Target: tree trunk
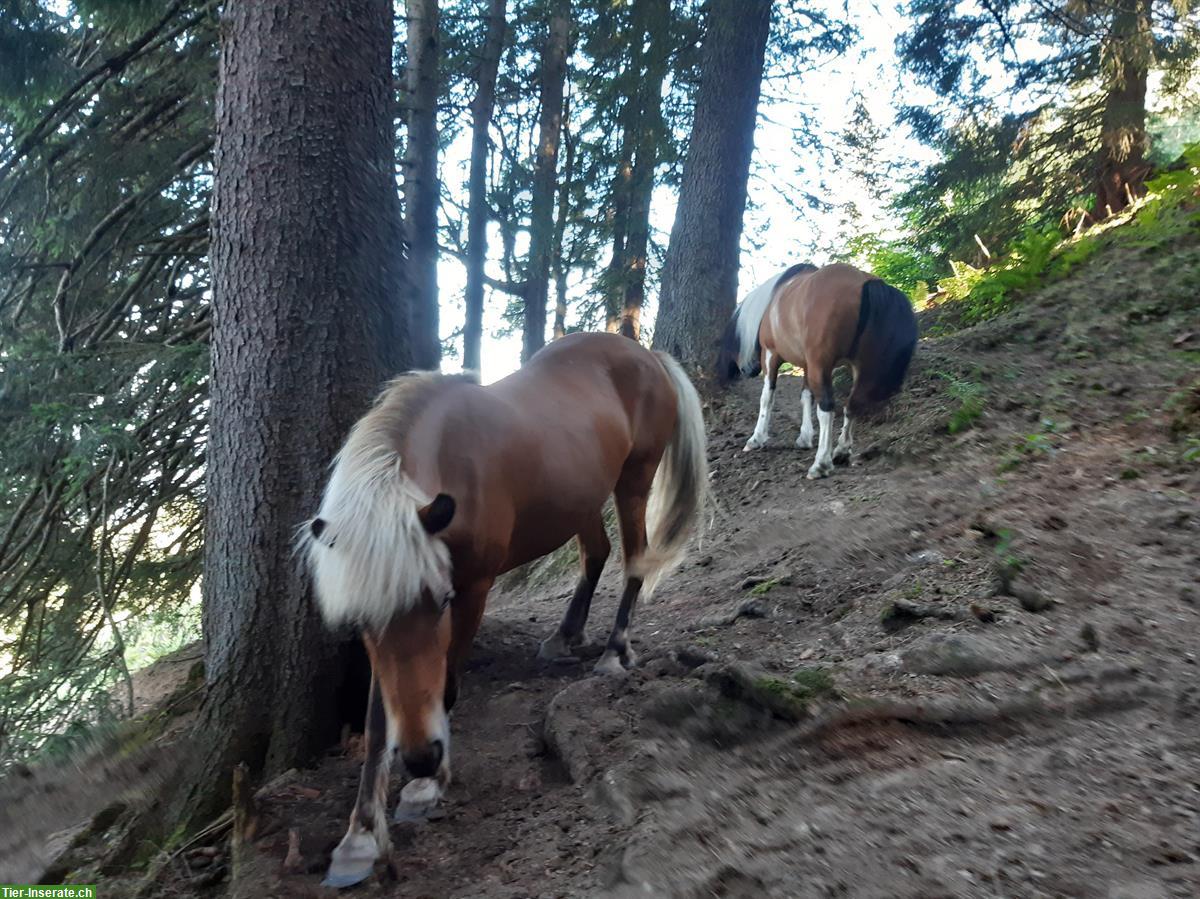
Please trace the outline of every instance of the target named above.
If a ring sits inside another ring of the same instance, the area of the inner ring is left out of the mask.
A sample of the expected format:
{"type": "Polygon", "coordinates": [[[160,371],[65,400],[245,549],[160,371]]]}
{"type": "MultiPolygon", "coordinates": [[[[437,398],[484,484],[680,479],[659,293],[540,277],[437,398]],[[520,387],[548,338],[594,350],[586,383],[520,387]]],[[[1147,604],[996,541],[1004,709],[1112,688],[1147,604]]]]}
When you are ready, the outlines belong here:
{"type": "Polygon", "coordinates": [[[1146,99],[1148,72],[1153,47],[1149,0],[1118,0],[1113,8],[1111,31],[1101,49],[1107,91],[1102,119],[1101,144],[1097,169],[1097,199],[1093,217],[1100,219],[1124,209],[1132,198],[1144,194],[1144,180],[1150,169],[1145,158],[1149,147],[1146,131],[1146,99]]]}
{"type": "Polygon", "coordinates": [[[472,104],[472,145],[470,163],[467,254],[466,269],[464,344],[463,366],[470,371],[480,371],[484,291],[484,272],[487,248],[486,232],[489,219],[487,192],[487,175],[489,148],[489,130],[493,114],[496,83],[506,28],[506,0],[490,0],[487,30],[478,71],[476,96],[472,104]]]}
{"type": "Polygon", "coordinates": [[[636,0],[637,5],[645,8],[643,18],[650,41],[644,73],[638,80],[637,100],[639,109],[634,159],[629,188],[629,223],[624,257],[623,294],[619,333],[640,341],[641,316],[644,303],[650,224],[650,211],[659,147],[663,138],[662,105],[662,88],[666,75],[670,52],[670,0],[636,0]]]}
{"type": "Polygon", "coordinates": [[[395,186],[392,78],[393,14],[390,0],[363,0],[350,16],[338,0],[277,3],[231,0],[224,7],[217,109],[211,261],[213,282],[212,373],[203,600],[206,696],[195,728],[193,770],[181,773],[178,811],[212,812],[228,805],[234,765],[245,761],[253,776],[273,774],[305,762],[338,736],[339,644],[324,627],[291,551],[295,527],[315,510],[330,460],[349,426],[363,412],[385,377],[408,366],[408,322],[403,304],[400,208],[395,186]]]}
{"type": "Polygon", "coordinates": [[[557,0],[551,13],[547,41],[543,50],[541,68],[541,96],[539,118],[539,137],[535,164],[531,208],[529,265],[526,278],[522,361],[527,361],[545,342],[549,279],[554,227],[554,205],[570,27],[570,10],[568,0],[557,0]]]}
{"type": "Polygon", "coordinates": [[[713,0],[702,50],[701,77],[676,214],[665,262],[654,339],[654,348],[665,350],[696,371],[709,369],[715,360],[719,338],[736,304],[739,249],[765,51],[770,25],[772,0],[713,0]]]}
{"type": "Polygon", "coordinates": [[[562,175],[558,188],[558,206],[555,223],[552,268],[555,283],[556,301],[553,329],[553,340],[565,336],[565,324],[568,288],[567,279],[569,264],[565,254],[565,235],[569,215],[575,163],[575,146],[570,131],[570,100],[564,100],[562,135],[565,154],[562,175]]]}
{"type": "Polygon", "coordinates": [[[405,237],[408,246],[407,287],[411,304],[414,364],[421,369],[436,369],[440,362],[437,268],[439,186],[437,160],[438,142],[437,121],[439,34],[439,9],[437,0],[407,0],[406,7],[408,25],[406,79],[408,109],[404,167],[405,237]]]}
{"type": "Polygon", "coordinates": [[[627,246],[633,197],[634,157],[640,118],[640,89],[647,24],[645,18],[647,3],[642,0],[635,0],[630,9],[629,40],[629,61],[620,81],[624,89],[624,97],[618,120],[621,136],[611,192],[611,213],[612,253],[602,283],[607,331],[616,333],[620,330],[625,290],[625,277],[628,267],[627,246]]]}

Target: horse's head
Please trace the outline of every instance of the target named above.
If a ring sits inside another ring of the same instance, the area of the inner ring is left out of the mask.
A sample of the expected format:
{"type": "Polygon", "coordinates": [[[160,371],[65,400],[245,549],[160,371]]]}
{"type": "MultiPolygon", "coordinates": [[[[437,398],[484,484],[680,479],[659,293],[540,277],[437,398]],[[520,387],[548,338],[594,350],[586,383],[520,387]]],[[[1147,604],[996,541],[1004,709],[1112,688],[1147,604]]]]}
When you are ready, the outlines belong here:
{"type": "MultiPolygon", "coordinates": [[[[453,701],[453,687],[448,691],[448,654],[452,637],[451,593],[435,595],[428,589],[408,608],[394,615],[381,631],[367,630],[364,635],[387,716],[389,742],[397,747],[410,775],[414,777],[437,777],[444,782],[449,774],[449,734],[448,707],[453,701]]],[[[433,535],[445,529],[454,516],[454,500],[443,494],[417,513],[427,534],[433,535]]]]}

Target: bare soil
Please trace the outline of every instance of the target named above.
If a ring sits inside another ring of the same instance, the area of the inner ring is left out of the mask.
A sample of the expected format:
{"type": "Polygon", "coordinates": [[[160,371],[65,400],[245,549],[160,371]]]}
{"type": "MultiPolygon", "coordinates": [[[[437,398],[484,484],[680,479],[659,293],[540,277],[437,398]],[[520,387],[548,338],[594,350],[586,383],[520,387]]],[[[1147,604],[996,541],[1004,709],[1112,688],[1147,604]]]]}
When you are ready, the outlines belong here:
{"type": "MultiPolygon", "coordinates": [[[[805,480],[812,452],[797,450],[799,389],[784,379],[771,444],[755,454],[740,451],[755,418],[758,384],[743,384],[710,403],[711,466],[719,507],[712,527],[687,564],[637,614],[634,631],[641,667],[620,679],[593,677],[589,663],[549,668],[534,656],[566,605],[574,575],[566,554],[494,594],[453,719],[455,779],[439,821],[393,826],[393,865],[355,895],[471,899],[517,897],[1188,897],[1200,894],[1200,464],[1184,458],[1200,412],[1200,312],[1200,249],[1190,245],[1169,256],[1131,253],[1081,271],[989,324],[922,340],[909,385],[881,419],[858,426],[858,455],[826,481],[805,480]],[[951,436],[947,425],[960,407],[951,378],[982,390],[982,411],[968,430],[951,436]]],[[[254,895],[331,896],[319,883],[353,803],[360,762],[353,744],[262,791],[254,895]],[[285,871],[290,830],[300,842],[285,871]]],[[[172,895],[220,895],[227,847],[216,839],[180,854],[161,884],[172,895]]],[[[602,639],[615,612],[621,572],[615,558],[597,595],[590,630],[602,639]]]]}

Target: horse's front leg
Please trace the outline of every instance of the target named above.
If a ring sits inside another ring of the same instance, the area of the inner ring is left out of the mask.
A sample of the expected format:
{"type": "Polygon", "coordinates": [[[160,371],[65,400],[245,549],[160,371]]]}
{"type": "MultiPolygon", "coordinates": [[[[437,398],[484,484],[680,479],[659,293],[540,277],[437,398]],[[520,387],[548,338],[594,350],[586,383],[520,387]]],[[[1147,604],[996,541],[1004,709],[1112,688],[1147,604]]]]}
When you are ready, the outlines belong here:
{"type": "Polygon", "coordinates": [[[341,888],[357,884],[371,875],[375,862],[387,855],[390,845],[386,812],[386,795],[392,759],[395,748],[395,736],[389,724],[377,678],[373,672],[370,686],[365,738],[366,752],[357,798],[347,833],[334,851],[324,885],[341,888]]]}
{"type": "Polygon", "coordinates": [[[745,445],[744,453],[763,447],[768,441],[778,375],[782,360],[778,354],[764,348],[763,357],[763,387],[760,399],[760,409],[754,432],[745,445]]]}

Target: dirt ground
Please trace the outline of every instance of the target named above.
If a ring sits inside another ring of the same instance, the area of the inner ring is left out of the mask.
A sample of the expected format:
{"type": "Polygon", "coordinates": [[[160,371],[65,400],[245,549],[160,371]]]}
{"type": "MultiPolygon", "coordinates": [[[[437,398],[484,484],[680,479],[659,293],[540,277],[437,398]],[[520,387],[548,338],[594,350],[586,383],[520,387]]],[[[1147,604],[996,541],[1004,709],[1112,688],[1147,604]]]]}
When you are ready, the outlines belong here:
{"type": "MultiPolygon", "coordinates": [[[[782,378],[772,441],[764,451],[741,453],[756,414],[758,383],[743,383],[710,404],[710,457],[718,509],[701,546],[655,598],[638,609],[633,635],[643,663],[623,679],[593,677],[589,664],[546,666],[534,654],[563,611],[575,573],[563,557],[494,594],[453,718],[453,783],[439,821],[393,825],[393,868],[353,891],[361,896],[515,899],[519,897],[1107,897],[1134,899],[1200,895],[1200,463],[1184,457],[1200,416],[1200,249],[1191,246],[1167,258],[1148,254],[1080,272],[998,321],[922,340],[909,385],[881,419],[859,425],[854,463],[821,482],[804,479],[813,453],[797,449],[799,385],[782,378]],[[949,434],[966,396],[979,398],[972,427],[949,434]]],[[[353,804],[360,763],[351,747],[264,790],[255,851],[263,864],[257,895],[332,896],[318,884],[353,804]],[[300,841],[285,870],[291,829],[300,841]]],[[[168,894],[220,895],[225,846],[218,839],[180,853],[163,883],[168,894]]],[[[615,557],[596,596],[590,631],[602,640],[615,613],[620,573],[615,557]]],[[[936,312],[924,318],[927,329],[948,330],[936,312]]]]}
{"type": "MultiPolygon", "coordinates": [[[[712,528],[688,564],[637,615],[635,634],[643,665],[619,681],[591,676],[589,664],[553,669],[535,660],[536,642],[553,628],[569,595],[573,572],[562,563],[494,595],[454,718],[454,782],[441,821],[394,826],[394,873],[357,890],[362,895],[409,897],[727,896],[818,897],[1059,896],[1132,898],[1200,895],[1200,583],[1200,469],[1172,430],[1193,426],[1200,353],[1195,285],[1176,301],[1148,289],[1168,261],[1147,257],[1121,276],[1097,265],[995,323],[922,341],[910,386],[882,421],[861,425],[856,463],[821,482],[804,479],[812,453],[795,449],[799,402],[796,382],[783,381],[772,443],[757,454],[740,451],[754,421],[759,384],[742,384],[710,408],[711,465],[719,505],[712,528]],[[961,403],[949,389],[952,379],[976,385],[983,409],[971,428],[951,437],[947,425],[961,403]],[[803,711],[781,716],[758,691],[729,688],[730,671],[791,694],[803,711]],[[814,668],[833,682],[808,692],[814,668]]],[[[299,829],[302,870],[279,881],[280,894],[312,896],[353,801],[358,761],[343,753],[270,797],[264,856],[284,859],[287,828],[299,829]]],[[[602,640],[615,612],[620,570],[612,563],[594,606],[591,633],[602,640]]],[[[1198,261],[1193,250],[1169,261],[1173,267],[1198,261]]]]}

